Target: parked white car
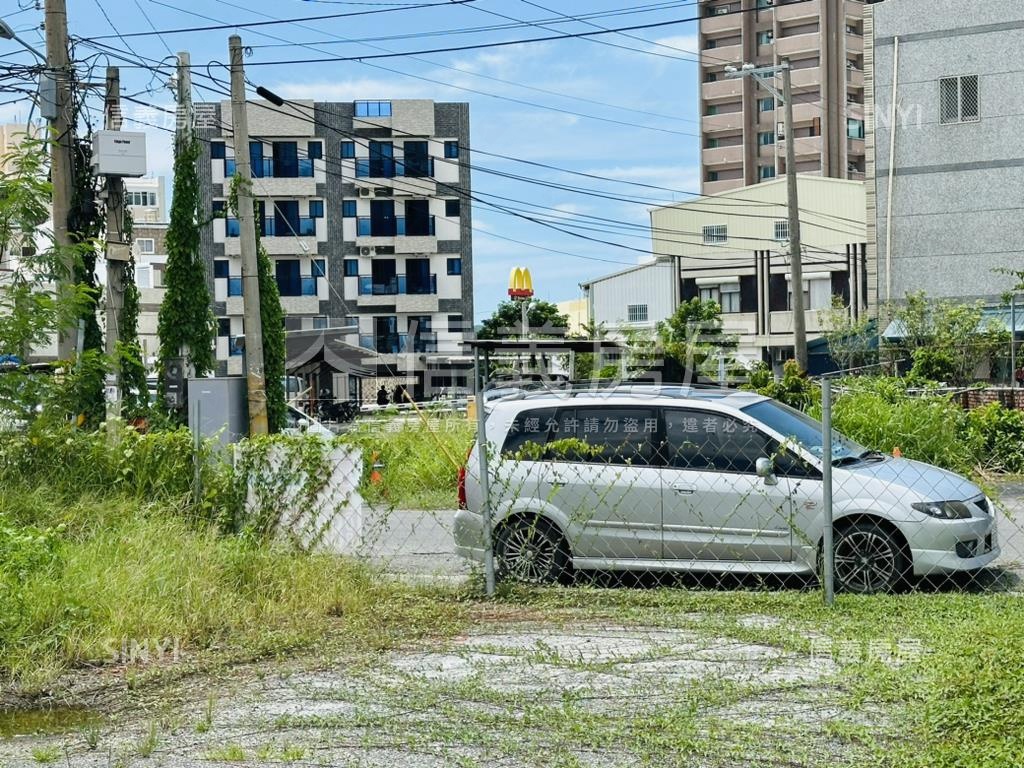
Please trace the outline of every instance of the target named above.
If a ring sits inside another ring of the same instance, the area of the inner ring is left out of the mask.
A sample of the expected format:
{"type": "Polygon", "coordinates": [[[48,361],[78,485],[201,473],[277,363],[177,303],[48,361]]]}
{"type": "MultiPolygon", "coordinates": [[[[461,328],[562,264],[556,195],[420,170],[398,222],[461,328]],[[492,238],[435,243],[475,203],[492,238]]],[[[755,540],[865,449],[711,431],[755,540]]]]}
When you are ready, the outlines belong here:
{"type": "MultiPolygon", "coordinates": [[[[822,431],[820,423],[781,403],[753,393],[680,387],[636,387],[602,392],[547,393],[494,402],[486,422],[494,551],[500,573],[527,581],[560,580],[574,569],[817,574],[823,537],[822,431]]],[[[978,487],[963,477],[930,465],[873,452],[835,432],[832,449],[836,587],[855,592],[891,591],[915,576],[981,569],[999,554],[993,505],[978,487]]],[[[483,560],[484,542],[478,451],[474,448],[460,477],[460,510],[455,519],[456,550],[467,559],[483,560]]]]}

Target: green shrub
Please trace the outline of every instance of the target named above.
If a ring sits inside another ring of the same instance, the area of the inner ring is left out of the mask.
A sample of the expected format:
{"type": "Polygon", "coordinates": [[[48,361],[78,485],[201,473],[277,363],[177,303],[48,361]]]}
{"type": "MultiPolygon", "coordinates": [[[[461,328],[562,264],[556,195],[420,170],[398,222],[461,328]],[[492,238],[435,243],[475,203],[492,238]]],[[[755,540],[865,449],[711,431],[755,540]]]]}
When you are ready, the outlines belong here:
{"type": "Polygon", "coordinates": [[[968,412],[967,419],[968,432],[979,448],[979,463],[985,468],[996,471],[1015,473],[1024,473],[1024,412],[1007,408],[998,403],[992,403],[968,412]]]}
{"type": "Polygon", "coordinates": [[[755,391],[803,411],[807,411],[816,403],[820,403],[820,387],[805,374],[801,372],[795,361],[789,360],[784,363],[782,380],[775,381],[771,368],[761,362],[751,371],[748,384],[743,389],[755,391]]]}

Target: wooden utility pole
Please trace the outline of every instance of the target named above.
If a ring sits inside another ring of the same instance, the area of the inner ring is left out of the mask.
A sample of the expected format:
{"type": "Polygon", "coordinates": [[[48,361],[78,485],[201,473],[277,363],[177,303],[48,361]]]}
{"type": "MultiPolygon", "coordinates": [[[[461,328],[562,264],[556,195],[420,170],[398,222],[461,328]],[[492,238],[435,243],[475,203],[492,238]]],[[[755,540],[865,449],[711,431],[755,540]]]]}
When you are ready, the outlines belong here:
{"type": "Polygon", "coordinates": [[[238,216],[240,228],[240,240],[246,372],[247,377],[250,435],[268,434],[267,402],[264,377],[264,363],[254,208],[251,193],[251,174],[241,37],[234,35],[229,38],[232,114],[232,133],[237,173],[241,179],[237,189],[238,216]]]}
{"type": "MultiPolygon", "coordinates": [[[[72,153],[75,141],[74,120],[70,114],[73,73],[68,56],[67,14],[65,0],[45,0],[45,31],[47,74],[54,80],[56,114],[50,122],[53,227],[55,244],[65,257],[68,267],[73,266],[67,252],[71,244],[68,229],[68,220],[73,194],[73,178],[72,153]]],[[[78,325],[63,330],[58,337],[58,358],[66,360],[78,352],[78,325]]]]}
{"type": "Polygon", "coordinates": [[[795,162],[795,153],[793,123],[793,110],[791,94],[791,70],[788,60],[782,62],[781,70],[784,107],[784,126],[786,142],[786,164],[791,280],[794,345],[794,357],[801,371],[807,371],[808,359],[802,272],[802,248],[800,226],[797,177],[795,162]]]}
{"type": "MultiPolygon", "coordinates": [[[[117,355],[117,344],[120,334],[120,321],[124,300],[124,281],[125,264],[130,258],[130,247],[125,238],[125,208],[123,179],[119,176],[105,176],[106,213],[106,263],[107,275],[105,301],[106,334],[105,341],[105,352],[114,363],[114,375],[108,385],[107,407],[108,420],[121,417],[121,380],[117,355]]],[[[106,67],[105,115],[104,126],[107,131],[120,131],[122,122],[119,71],[118,67],[106,67]]]]}

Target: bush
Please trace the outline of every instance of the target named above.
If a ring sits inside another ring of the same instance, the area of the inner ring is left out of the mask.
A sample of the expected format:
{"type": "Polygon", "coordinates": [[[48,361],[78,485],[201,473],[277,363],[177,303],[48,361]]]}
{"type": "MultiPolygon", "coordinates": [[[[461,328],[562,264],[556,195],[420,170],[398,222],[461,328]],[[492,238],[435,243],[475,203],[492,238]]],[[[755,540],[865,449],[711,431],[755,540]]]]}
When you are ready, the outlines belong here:
{"type": "Polygon", "coordinates": [[[998,403],[991,403],[968,412],[967,419],[968,432],[979,447],[978,459],[981,466],[996,471],[1014,473],[1024,473],[1024,412],[1006,408],[998,403]]]}
{"type": "Polygon", "coordinates": [[[816,403],[820,403],[820,387],[801,371],[795,361],[790,360],[784,364],[782,380],[775,380],[771,370],[765,363],[760,363],[750,372],[749,383],[742,388],[755,391],[803,411],[807,411],[816,403]]]}

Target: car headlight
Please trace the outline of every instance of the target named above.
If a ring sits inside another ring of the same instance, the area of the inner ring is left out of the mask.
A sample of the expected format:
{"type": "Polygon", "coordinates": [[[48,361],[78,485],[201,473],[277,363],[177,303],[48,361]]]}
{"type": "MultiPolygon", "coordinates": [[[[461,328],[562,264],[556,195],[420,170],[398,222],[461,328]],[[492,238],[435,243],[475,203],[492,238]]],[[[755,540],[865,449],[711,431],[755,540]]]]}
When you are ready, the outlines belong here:
{"type": "Polygon", "coordinates": [[[965,503],[960,501],[936,501],[934,502],[918,502],[911,505],[913,509],[939,519],[960,519],[969,518],[972,516],[970,511],[965,503]]]}

